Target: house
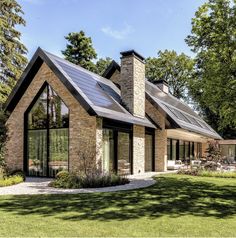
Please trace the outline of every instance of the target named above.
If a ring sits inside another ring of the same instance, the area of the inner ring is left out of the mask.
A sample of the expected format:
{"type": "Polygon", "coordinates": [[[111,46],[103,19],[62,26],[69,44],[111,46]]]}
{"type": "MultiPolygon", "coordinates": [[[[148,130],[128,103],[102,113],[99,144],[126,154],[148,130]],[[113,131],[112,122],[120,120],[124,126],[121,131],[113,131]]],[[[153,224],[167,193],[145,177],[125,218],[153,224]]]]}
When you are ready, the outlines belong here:
{"type": "Polygon", "coordinates": [[[60,170],[78,171],[82,159],[96,159],[101,166],[103,171],[108,173],[113,171],[124,174],[136,174],[151,171],[166,171],[167,159],[188,161],[192,158],[200,157],[204,153],[207,141],[222,138],[187,105],[169,94],[166,82],[160,81],[155,85],[145,79],[145,68],[144,57],[132,50],[121,53],[121,66],[114,62],[110,65],[102,77],[86,70],[39,48],[34,55],[8,99],[6,109],[10,114],[7,124],[9,138],[7,144],[6,162],[10,169],[22,169],[30,176],[40,176],[53,177],[60,170]]]}

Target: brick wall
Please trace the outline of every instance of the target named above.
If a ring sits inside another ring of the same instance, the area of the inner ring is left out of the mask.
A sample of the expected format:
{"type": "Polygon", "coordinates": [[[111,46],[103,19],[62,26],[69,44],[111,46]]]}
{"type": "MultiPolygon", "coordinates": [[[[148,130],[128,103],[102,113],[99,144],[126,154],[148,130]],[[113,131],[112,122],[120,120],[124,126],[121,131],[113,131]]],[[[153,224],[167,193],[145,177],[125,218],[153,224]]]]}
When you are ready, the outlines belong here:
{"type": "MultiPolygon", "coordinates": [[[[121,58],[121,76],[120,80],[121,92],[121,97],[123,102],[129,110],[134,116],[143,117],[145,116],[145,65],[141,60],[136,57],[132,55],[130,56],[126,56],[121,58]]],[[[116,75],[116,80],[118,80],[116,75]]]]}
{"type": "Polygon", "coordinates": [[[7,164],[10,169],[23,169],[23,160],[24,130],[24,113],[43,84],[46,80],[65,103],[69,109],[70,114],[69,117],[69,170],[78,170],[79,158],[79,151],[89,151],[92,153],[96,154],[96,149],[100,144],[96,142],[96,138],[101,138],[101,121],[97,121],[96,117],[91,117],[83,108],[45,63],[40,67],[40,69],[10,116],[7,122],[9,139],[7,143],[7,151],[6,160],[7,164]]]}
{"type": "Polygon", "coordinates": [[[156,129],[155,132],[155,171],[160,171],[160,172],[168,170],[167,169],[167,131],[165,128],[165,119],[163,115],[147,100],[146,101],[146,112],[152,119],[154,121],[163,129],[156,129]]]}
{"type": "Polygon", "coordinates": [[[134,125],[133,128],[133,174],[144,173],[145,171],[145,127],[136,125],[134,125]]]}

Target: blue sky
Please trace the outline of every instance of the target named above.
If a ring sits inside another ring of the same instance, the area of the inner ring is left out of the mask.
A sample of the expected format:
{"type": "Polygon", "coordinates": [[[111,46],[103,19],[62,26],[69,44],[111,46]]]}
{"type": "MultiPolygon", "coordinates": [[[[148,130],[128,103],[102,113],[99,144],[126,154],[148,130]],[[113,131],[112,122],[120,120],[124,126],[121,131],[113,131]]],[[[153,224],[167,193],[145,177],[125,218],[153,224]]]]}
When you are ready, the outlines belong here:
{"type": "Polygon", "coordinates": [[[199,6],[205,2],[204,0],[19,0],[25,14],[24,17],[27,23],[26,27],[20,27],[23,42],[29,50],[28,58],[30,58],[38,46],[54,54],[61,56],[61,50],[65,49],[66,43],[64,36],[70,32],[85,31],[86,35],[91,37],[99,58],[107,56],[117,60],[120,58],[119,52],[130,49],[134,49],[145,57],[152,56],[156,56],[157,52],[164,49],[175,50],[179,53],[183,52],[191,56],[191,51],[184,41],[185,37],[191,32],[191,19],[199,6]]]}

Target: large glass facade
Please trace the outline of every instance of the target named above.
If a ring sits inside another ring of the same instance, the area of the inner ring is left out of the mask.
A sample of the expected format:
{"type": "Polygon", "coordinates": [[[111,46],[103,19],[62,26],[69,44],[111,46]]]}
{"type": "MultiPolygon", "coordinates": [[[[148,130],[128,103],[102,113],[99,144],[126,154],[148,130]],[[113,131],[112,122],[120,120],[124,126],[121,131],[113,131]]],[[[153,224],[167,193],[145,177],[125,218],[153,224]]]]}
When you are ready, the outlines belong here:
{"type": "Polygon", "coordinates": [[[102,167],[104,172],[107,173],[111,172],[115,172],[115,160],[114,143],[114,134],[113,130],[109,129],[103,129],[103,156],[102,167]]]}
{"type": "Polygon", "coordinates": [[[189,163],[190,161],[191,160],[199,158],[201,158],[201,153],[202,147],[201,143],[179,140],[168,138],[167,143],[167,154],[168,160],[180,160],[184,162],[185,163],[189,163]]]}
{"type": "Polygon", "coordinates": [[[124,175],[125,174],[131,174],[132,172],[132,163],[131,159],[132,157],[131,150],[132,152],[131,145],[131,133],[129,132],[123,131],[119,131],[118,128],[114,129],[104,128],[103,131],[103,159],[102,161],[103,171],[107,173],[113,173],[113,172],[124,175]]]}
{"type": "Polygon", "coordinates": [[[117,149],[117,153],[118,169],[118,173],[121,174],[131,174],[131,159],[130,152],[131,154],[130,139],[130,134],[126,132],[118,132],[118,138],[117,145],[118,143],[117,149]]]}
{"type": "Polygon", "coordinates": [[[220,145],[221,155],[226,159],[228,163],[235,163],[236,161],[236,145],[232,144],[231,145],[229,144],[222,144],[224,145],[220,145]]]}
{"type": "Polygon", "coordinates": [[[172,160],[171,151],[171,139],[168,138],[167,141],[167,156],[168,160],[172,160]]]}
{"type": "Polygon", "coordinates": [[[171,152],[172,156],[172,160],[177,160],[178,158],[178,154],[177,145],[178,141],[176,140],[172,140],[172,145],[171,149],[172,151],[171,152]]]}
{"type": "Polygon", "coordinates": [[[35,103],[28,108],[26,117],[27,123],[27,171],[29,176],[41,176],[54,177],[57,172],[61,170],[68,170],[68,145],[69,110],[61,99],[49,85],[46,84],[41,94],[37,99],[35,103]]]}
{"type": "Polygon", "coordinates": [[[153,146],[154,142],[153,144],[154,136],[151,134],[145,134],[145,172],[148,172],[153,171],[154,167],[154,157],[153,159],[154,155],[154,150],[153,146]]]}
{"type": "Polygon", "coordinates": [[[184,161],[185,155],[185,144],[183,140],[179,140],[179,159],[182,161],[184,161]]]}

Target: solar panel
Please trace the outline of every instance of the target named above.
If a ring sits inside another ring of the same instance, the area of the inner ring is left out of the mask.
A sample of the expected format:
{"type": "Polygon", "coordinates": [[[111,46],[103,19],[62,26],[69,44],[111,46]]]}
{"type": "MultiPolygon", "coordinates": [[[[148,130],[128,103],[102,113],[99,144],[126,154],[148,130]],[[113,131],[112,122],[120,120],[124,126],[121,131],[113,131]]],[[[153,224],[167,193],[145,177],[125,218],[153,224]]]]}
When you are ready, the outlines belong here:
{"type": "Polygon", "coordinates": [[[121,99],[120,95],[116,92],[108,85],[101,82],[97,83],[100,85],[102,89],[112,97],[119,103],[121,103],[121,99]]]}
{"type": "MultiPolygon", "coordinates": [[[[97,76],[90,72],[75,66],[71,65],[60,60],[56,60],[57,62],[61,67],[68,75],[72,80],[82,91],[89,99],[94,105],[112,110],[120,112],[124,112],[121,107],[120,107],[109,97],[114,94],[109,86],[105,86],[104,84],[102,89],[100,82],[97,81],[97,80],[99,76],[97,76]]],[[[117,94],[116,97],[117,99],[117,94]]]]}

